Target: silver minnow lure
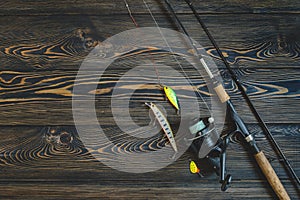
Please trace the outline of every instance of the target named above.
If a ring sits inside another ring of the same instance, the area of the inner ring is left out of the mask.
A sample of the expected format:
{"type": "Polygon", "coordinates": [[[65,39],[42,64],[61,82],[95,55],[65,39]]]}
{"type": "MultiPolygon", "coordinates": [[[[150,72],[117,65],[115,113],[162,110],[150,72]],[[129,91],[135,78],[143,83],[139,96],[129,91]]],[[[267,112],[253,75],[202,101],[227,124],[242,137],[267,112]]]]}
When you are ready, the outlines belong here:
{"type": "Polygon", "coordinates": [[[175,140],[172,130],[169,123],[167,119],[163,114],[161,111],[154,103],[150,102],[151,103],[146,102],[145,104],[151,109],[160,125],[165,133],[172,147],[177,154],[178,151],[177,146],[175,140]]]}

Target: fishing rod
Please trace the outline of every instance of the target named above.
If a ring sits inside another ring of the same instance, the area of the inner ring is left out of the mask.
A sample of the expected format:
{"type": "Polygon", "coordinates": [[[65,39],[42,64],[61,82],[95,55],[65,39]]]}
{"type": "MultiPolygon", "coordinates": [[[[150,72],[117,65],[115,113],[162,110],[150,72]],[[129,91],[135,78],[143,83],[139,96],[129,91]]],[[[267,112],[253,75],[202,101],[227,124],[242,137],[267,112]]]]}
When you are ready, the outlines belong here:
{"type": "MultiPolygon", "coordinates": [[[[250,133],[243,121],[239,116],[230,100],[229,96],[225,90],[222,84],[215,79],[213,75],[208,68],[201,62],[208,74],[211,79],[214,89],[219,98],[222,103],[226,103],[230,113],[231,118],[234,120],[237,130],[243,137],[245,140],[248,148],[253,155],[257,162],[261,170],[264,174],[277,196],[281,199],[290,199],[286,191],[271,165],[264,154],[259,148],[256,144],[254,137],[250,133]]],[[[175,19],[178,25],[183,32],[190,38],[188,33],[178,17],[172,6],[168,0],[164,0],[169,10],[175,19]]],[[[191,46],[196,53],[196,56],[201,59],[201,54],[200,56],[198,50],[190,39],[191,46]]],[[[231,74],[234,74],[226,60],[222,55],[221,51],[219,49],[220,56],[224,58],[226,65],[231,74]]],[[[235,75],[233,79],[239,86],[240,89],[242,86],[235,75]]],[[[186,0],[191,7],[192,5],[190,1],[186,0]]],[[[201,18],[196,14],[198,20],[201,18]]],[[[259,116],[258,112],[255,116],[259,116]]],[[[201,26],[204,23],[201,21],[201,26]]],[[[215,45],[217,43],[211,42],[215,45]]],[[[256,108],[251,104],[254,109],[256,108]]],[[[250,102],[250,99],[246,100],[250,102]]],[[[245,91],[243,93],[247,94],[245,91]]],[[[206,28],[206,32],[208,32],[206,28]]],[[[211,39],[211,35],[209,34],[211,39]]],[[[195,9],[192,10],[195,11],[195,9]]]]}
{"type": "Polygon", "coordinates": [[[236,75],[231,68],[228,62],[222,53],[216,42],[213,37],[210,33],[203,21],[190,0],[185,0],[185,1],[189,6],[197,20],[206,34],[216,50],[221,59],[225,65],[231,76],[233,80],[242,94],[254,115],[264,132],[267,137],[271,142],[276,151],[284,161],[286,167],[292,176],[296,181],[300,186],[300,181],[297,175],[291,165],[289,161],[278,144],[263,120],[253,104],[241,83],[238,79],[236,75]]]}
{"type": "MultiPolygon", "coordinates": [[[[280,199],[289,199],[288,195],[272,167],[266,158],[263,152],[259,150],[257,146],[253,136],[249,132],[247,128],[244,123],[235,110],[233,104],[231,103],[229,95],[226,92],[222,84],[217,81],[209,69],[207,65],[201,56],[191,40],[187,32],[182,24],[178,18],[170,3],[166,0],[169,9],[172,13],[180,27],[183,31],[189,38],[192,45],[193,49],[196,53],[196,55],[200,60],[212,81],[214,89],[222,103],[226,103],[230,111],[230,114],[236,125],[236,132],[239,132],[244,138],[248,145],[248,147],[255,158],[261,169],[275,192],[280,199]]],[[[217,168],[220,169],[221,173],[219,173],[221,178],[220,182],[222,183],[222,190],[226,191],[227,185],[232,180],[230,175],[225,176],[225,161],[226,159],[225,154],[225,150],[229,142],[228,137],[223,137],[219,143],[217,144],[215,149],[219,150],[220,156],[220,166],[222,166],[217,168]]],[[[204,130],[210,127],[210,126],[204,124],[202,120],[190,127],[191,128],[196,127],[196,131],[205,132],[204,130]]],[[[133,17],[130,10],[128,5],[125,1],[129,14],[133,22],[136,26],[136,22],[133,17]]],[[[150,13],[157,26],[158,25],[150,9],[147,5],[145,1],[143,1],[150,13]]],[[[213,159],[208,160],[213,163],[215,169],[216,165],[213,159]]],[[[208,133],[212,130],[208,130],[207,133],[208,133]]],[[[207,157],[209,159],[209,153],[207,157]]],[[[195,171],[198,172],[198,170],[195,171]]]]}

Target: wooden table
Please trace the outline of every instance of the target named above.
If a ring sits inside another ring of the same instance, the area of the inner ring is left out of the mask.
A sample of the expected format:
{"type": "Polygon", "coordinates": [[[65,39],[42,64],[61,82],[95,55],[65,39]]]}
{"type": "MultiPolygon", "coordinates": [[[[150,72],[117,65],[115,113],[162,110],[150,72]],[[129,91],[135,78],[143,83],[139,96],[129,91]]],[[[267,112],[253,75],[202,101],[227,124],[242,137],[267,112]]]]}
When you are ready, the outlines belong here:
{"type": "MultiPolygon", "coordinates": [[[[81,141],[75,127],[72,112],[72,91],[77,72],[82,62],[95,46],[109,37],[135,27],[128,15],[124,2],[115,0],[59,1],[12,1],[0,2],[0,68],[0,110],[1,114],[0,149],[0,199],[84,199],[88,198],[109,199],[274,199],[274,194],[253,160],[239,144],[231,144],[228,150],[227,170],[234,177],[231,186],[226,192],[221,192],[217,177],[213,174],[202,179],[188,172],[188,160],[190,155],[186,153],[169,166],[154,172],[135,174],[117,171],[108,167],[95,159],[81,141]]],[[[299,100],[300,28],[300,1],[276,2],[271,1],[257,2],[230,0],[222,1],[195,1],[195,6],[230,63],[257,109],[265,121],[298,175],[300,174],[299,146],[300,142],[299,100]]],[[[292,199],[299,199],[299,191],[292,183],[281,161],[277,156],[247,106],[239,91],[230,78],[226,70],[203,31],[184,2],[171,1],[191,36],[205,48],[215,60],[221,73],[227,90],[238,112],[256,137],[258,144],[264,151],[292,199]]],[[[178,29],[167,9],[165,4],[158,1],[146,0],[160,27],[178,29]]],[[[128,1],[134,16],[140,27],[156,27],[142,1],[128,1]]],[[[113,87],[108,84],[98,91],[99,98],[108,99],[113,87]]],[[[84,84],[90,84],[97,79],[80,77],[84,84]]],[[[123,66],[121,62],[115,73],[120,74],[123,66]]],[[[106,113],[108,106],[104,105],[101,110],[106,113]]],[[[131,65],[125,60],[123,65],[131,65]]],[[[109,118],[105,126],[110,126],[109,118]]],[[[106,153],[113,152],[108,149],[106,153]]]]}

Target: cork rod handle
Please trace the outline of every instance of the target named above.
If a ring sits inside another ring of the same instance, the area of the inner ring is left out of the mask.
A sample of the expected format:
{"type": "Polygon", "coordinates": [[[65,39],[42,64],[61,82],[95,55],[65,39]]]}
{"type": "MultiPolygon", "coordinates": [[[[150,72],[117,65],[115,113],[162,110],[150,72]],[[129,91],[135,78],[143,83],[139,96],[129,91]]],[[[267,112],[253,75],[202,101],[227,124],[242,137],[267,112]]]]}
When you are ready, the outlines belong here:
{"type": "Polygon", "coordinates": [[[290,200],[290,198],[287,193],[281,182],[275,172],[271,165],[262,151],[261,151],[254,155],[254,156],[259,166],[263,173],[266,177],[269,183],[279,198],[279,199],[284,200],[290,200]]]}
{"type": "Polygon", "coordinates": [[[230,99],[229,95],[227,93],[224,88],[222,84],[218,84],[218,85],[214,87],[214,89],[219,98],[222,103],[224,103],[230,99]]]}

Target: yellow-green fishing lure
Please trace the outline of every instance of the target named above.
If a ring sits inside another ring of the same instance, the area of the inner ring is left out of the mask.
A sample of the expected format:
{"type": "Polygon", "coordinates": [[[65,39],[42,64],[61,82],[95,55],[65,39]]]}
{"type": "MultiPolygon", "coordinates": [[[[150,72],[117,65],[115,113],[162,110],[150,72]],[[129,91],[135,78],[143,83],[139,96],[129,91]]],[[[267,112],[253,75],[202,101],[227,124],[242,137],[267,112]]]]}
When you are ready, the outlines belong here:
{"type": "Polygon", "coordinates": [[[176,94],[172,88],[167,86],[163,85],[163,89],[166,96],[169,101],[177,110],[178,112],[180,108],[179,104],[176,94]]]}

